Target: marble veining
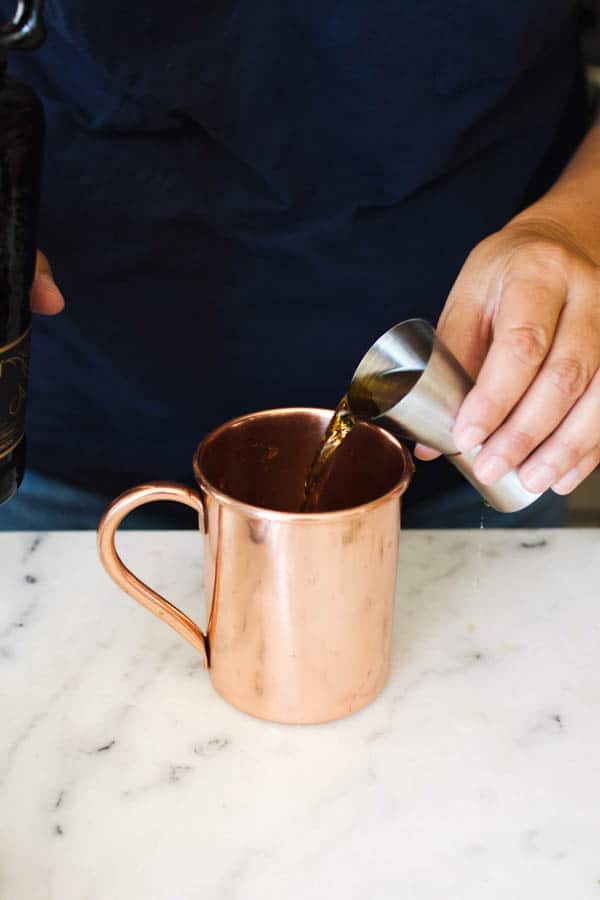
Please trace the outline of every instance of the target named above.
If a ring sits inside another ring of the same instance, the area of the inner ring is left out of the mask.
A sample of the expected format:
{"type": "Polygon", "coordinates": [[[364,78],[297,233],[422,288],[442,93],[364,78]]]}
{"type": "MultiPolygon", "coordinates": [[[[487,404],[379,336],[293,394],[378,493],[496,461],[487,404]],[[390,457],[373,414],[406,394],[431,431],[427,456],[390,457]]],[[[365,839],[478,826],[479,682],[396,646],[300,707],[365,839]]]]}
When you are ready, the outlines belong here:
{"type": "MultiPolygon", "coordinates": [[[[0,535],[0,900],[314,900],[361,900],[365,897],[411,900],[600,900],[600,535],[599,531],[484,532],[417,532],[403,533],[391,676],[378,701],[353,717],[325,726],[280,726],[254,720],[231,708],[215,694],[195,652],[175,634],[119,592],[97,564],[93,534],[0,535]]],[[[124,533],[119,548],[135,570],[203,624],[202,563],[195,533],[124,533]]]]}

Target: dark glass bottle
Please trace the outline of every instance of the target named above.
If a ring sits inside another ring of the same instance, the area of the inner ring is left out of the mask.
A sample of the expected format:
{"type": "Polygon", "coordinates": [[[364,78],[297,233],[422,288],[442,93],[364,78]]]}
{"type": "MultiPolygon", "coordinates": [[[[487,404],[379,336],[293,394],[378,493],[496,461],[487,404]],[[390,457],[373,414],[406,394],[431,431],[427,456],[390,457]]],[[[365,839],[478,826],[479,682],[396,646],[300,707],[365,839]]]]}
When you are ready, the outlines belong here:
{"type": "Polygon", "coordinates": [[[5,50],[11,48],[32,49],[40,45],[44,37],[42,14],[43,0],[27,0],[19,3],[13,20],[0,28],[0,504],[14,496],[23,478],[25,467],[25,412],[28,384],[29,352],[31,324],[30,291],[35,269],[36,235],[44,124],[42,107],[32,90],[9,76],[6,70],[5,50]]]}

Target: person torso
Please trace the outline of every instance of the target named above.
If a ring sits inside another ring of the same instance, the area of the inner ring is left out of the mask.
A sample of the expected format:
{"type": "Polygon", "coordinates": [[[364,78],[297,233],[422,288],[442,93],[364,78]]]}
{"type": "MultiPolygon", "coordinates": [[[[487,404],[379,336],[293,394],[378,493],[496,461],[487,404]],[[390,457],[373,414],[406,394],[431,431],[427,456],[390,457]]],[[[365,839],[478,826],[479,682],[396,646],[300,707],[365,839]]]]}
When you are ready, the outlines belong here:
{"type": "Polygon", "coordinates": [[[67,296],[68,310],[61,321],[38,323],[30,420],[33,464],[83,481],[97,480],[103,467],[125,479],[136,474],[177,475],[185,468],[195,440],[223,419],[255,408],[291,404],[334,405],[359,357],[377,335],[404,317],[418,314],[435,321],[467,251],[543,190],[559,170],[584,128],[583,107],[572,114],[577,58],[574,4],[568,0],[464,0],[410,4],[360,0],[186,2],[171,10],[156,0],[132,10],[114,0],[58,0],[47,7],[49,36],[44,49],[14,65],[41,93],[50,123],[40,238],[67,296]],[[79,430],[79,452],[65,450],[65,429],[79,430]]]}

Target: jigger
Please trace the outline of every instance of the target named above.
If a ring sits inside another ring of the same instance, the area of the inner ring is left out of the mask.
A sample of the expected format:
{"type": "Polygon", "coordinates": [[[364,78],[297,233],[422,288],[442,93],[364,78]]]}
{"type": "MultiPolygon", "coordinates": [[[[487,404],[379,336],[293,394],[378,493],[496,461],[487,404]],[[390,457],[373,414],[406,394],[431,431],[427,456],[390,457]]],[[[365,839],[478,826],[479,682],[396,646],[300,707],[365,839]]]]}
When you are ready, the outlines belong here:
{"type": "Polygon", "coordinates": [[[466,454],[459,451],[453,440],[452,431],[460,406],[475,383],[437,335],[433,327],[426,320],[412,319],[398,324],[380,337],[363,358],[354,374],[348,394],[350,410],[360,417],[367,418],[395,435],[420,442],[443,453],[481,495],[485,502],[499,512],[513,512],[526,508],[541,496],[525,489],[514,469],[493,485],[483,485],[474,474],[474,463],[481,446],[466,454]]]}

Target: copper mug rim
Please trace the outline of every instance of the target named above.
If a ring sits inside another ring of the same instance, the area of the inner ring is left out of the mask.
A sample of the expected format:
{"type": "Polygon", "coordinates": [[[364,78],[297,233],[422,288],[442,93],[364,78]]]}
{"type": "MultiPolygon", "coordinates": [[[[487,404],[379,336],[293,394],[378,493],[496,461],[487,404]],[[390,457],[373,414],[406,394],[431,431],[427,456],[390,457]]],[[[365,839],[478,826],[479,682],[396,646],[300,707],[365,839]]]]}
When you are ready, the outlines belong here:
{"type": "Polygon", "coordinates": [[[403,475],[393,487],[379,496],[365,503],[328,511],[301,512],[297,511],[289,512],[251,504],[237,499],[216,486],[206,477],[201,464],[201,458],[206,449],[225,432],[255,419],[278,418],[300,413],[318,414],[331,419],[335,410],[318,407],[292,406],[294,407],[280,407],[243,414],[225,422],[208,433],[198,444],[193,454],[193,472],[198,485],[222,504],[264,519],[289,522],[298,521],[328,521],[332,519],[355,515],[359,512],[368,511],[386,503],[394,497],[403,495],[410,484],[415,468],[410,452],[396,437],[386,430],[370,422],[361,421],[358,426],[371,429],[376,432],[390,445],[400,452],[403,462],[403,475]]]}

